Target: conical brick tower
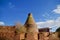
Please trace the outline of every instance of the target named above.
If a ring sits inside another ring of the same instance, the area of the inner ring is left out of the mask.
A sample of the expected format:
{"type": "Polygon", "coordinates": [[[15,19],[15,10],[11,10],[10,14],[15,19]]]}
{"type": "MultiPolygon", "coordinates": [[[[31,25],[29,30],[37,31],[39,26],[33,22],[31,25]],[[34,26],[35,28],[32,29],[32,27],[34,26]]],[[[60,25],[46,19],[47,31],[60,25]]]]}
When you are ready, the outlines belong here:
{"type": "Polygon", "coordinates": [[[37,32],[38,30],[37,29],[37,25],[36,25],[31,13],[30,14],[29,12],[28,17],[25,23],[26,24],[24,24],[27,29],[27,32],[37,32]]]}
{"type": "Polygon", "coordinates": [[[30,14],[29,12],[28,17],[25,23],[25,26],[27,30],[25,31],[27,31],[26,40],[38,40],[38,32],[37,25],[36,25],[31,13],[30,14]]]}

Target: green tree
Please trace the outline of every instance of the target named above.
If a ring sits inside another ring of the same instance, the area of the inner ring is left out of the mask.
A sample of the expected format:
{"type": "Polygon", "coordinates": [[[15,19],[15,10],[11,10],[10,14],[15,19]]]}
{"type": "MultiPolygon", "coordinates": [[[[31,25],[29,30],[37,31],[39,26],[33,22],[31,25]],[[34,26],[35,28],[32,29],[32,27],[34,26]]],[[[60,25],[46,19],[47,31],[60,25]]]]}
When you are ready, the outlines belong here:
{"type": "Polygon", "coordinates": [[[21,33],[26,32],[26,28],[22,26],[20,28],[16,28],[16,32],[19,33],[21,33]]]}
{"type": "Polygon", "coordinates": [[[59,40],[60,40],[60,27],[58,28],[57,28],[56,32],[58,32],[58,34],[59,40]]]}
{"type": "Polygon", "coordinates": [[[19,34],[18,33],[26,32],[26,27],[22,25],[18,22],[16,24],[16,28],[15,33],[19,34]]]}
{"type": "Polygon", "coordinates": [[[60,32],[60,27],[58,28],[57,28],[56,32],[60,32]]]}

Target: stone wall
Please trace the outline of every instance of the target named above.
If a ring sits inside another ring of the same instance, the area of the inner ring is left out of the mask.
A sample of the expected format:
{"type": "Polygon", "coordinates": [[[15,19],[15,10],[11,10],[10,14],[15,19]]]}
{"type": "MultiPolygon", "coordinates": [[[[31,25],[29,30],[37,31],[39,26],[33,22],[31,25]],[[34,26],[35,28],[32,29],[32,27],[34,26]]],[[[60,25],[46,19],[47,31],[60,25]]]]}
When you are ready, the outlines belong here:
{"type": "Polygon", "coordinates": [[[14,27],[10,27],[6,26],[8,27],[0,27],[0,40],[59,40],[58,33],[59,32],[33,32],[21,33],[16,34],[15,32],[15,28],[14,27]]]}
{"type": "Polygon", "coordinates": [[[0,40],[4,40],[2,39],[7,40],[14,40],[15,35],[15,31],[14,33],[15,30],[14,27],[10,27],[6,26],[6,27],[1,26],[0,29],[0,40]]]}
{"type": "Polygon", "coordinates": [[[48,34],[49,36],[49,32],[40,32],[38,36],[39,36],[39,39],[37,40],[48,40],[49,39],[48,34]]]}
{"type": "Polygon", "coordinates": [[[59,32],[40,32],[39,35],[39,39],[37,40],[59,40],[58,33],[59,32]]]}
{"type": "Polygon", "coordinates": [[[25,40],[38,40],[38,34],[36,33],[26,33],[26,35],[25,40]]]}

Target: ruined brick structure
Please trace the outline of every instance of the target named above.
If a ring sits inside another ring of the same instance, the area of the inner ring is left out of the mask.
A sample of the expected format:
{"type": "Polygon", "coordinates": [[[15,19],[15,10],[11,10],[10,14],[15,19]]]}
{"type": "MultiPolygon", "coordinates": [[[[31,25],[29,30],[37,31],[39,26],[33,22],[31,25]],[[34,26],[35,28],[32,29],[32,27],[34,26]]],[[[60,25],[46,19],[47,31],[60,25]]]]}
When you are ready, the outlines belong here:
{"type": "Polygon", "coordinates": [[[11,26],[0,26],[0,40],[59,40],[58,36],[58,32],[49,32],[49,28],[45,28],[39,29],[37,27],[37,25],[36,25],[31,13],[30,14],[29,12],[28,17],[24,25],[20,25],[19,23],[19,25],[11,26]]]}

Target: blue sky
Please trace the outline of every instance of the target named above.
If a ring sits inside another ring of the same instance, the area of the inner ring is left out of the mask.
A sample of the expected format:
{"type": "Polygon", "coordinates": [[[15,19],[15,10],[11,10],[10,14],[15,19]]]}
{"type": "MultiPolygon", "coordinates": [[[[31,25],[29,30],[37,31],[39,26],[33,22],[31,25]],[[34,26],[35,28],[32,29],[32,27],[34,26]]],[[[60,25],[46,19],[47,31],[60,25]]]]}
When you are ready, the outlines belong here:
{"type": "Polygon", "coordinates": [[[26,20],[27,17],[29,12],[30,13],[31,12],[33,14],[33,16],[37,24],[39,25],[39,28],[41,26],[42,27],[42,25],[43,25],[44,28],[45,26],[47,27],[47,26],[51,26],[52,27],[53,26],[55,30],[57,26],[58,27],[58,25],[60,26],[59,24],[60,24],[59,22],[60,22],[59,20],[60,20],[60,0],[0,0],[0,23],[4,24],[5,23],[5,25],[14,25],[15,24],[15,22],[19,21],[21,23],[24,24],[26,20]],[[46,24],[49,24],[46,26],[46,24]],[[53,25],[52,24],[53,23],[53,25]],[[41,25],[41,24],[43,24],[41,25]],[[55,23],[55,24],[54,24],[55,23]]]}

